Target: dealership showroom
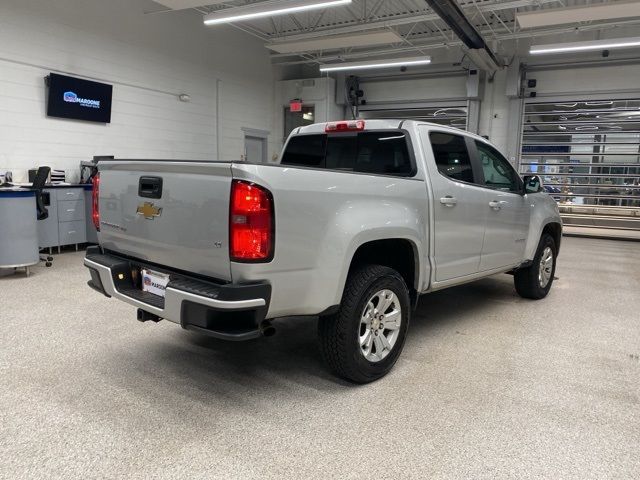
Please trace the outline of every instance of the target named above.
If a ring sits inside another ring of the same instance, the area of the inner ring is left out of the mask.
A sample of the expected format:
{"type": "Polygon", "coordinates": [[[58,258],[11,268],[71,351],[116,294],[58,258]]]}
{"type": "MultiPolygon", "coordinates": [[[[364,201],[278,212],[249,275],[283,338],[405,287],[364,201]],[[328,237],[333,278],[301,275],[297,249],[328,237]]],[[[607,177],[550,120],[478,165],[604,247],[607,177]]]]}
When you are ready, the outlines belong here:
{"type": "Polygon", "coordinates": [[[0,0],[0,479],[168,478],[180,479],[640,479],[640,0],[0,0]]]}

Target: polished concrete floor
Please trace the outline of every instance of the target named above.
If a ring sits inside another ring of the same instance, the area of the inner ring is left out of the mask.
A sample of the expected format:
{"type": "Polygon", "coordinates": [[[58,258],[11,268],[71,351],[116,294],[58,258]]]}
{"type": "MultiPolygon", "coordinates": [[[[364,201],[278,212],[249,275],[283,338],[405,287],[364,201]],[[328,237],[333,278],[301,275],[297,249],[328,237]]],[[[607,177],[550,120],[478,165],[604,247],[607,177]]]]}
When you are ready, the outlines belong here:
{"type": "Polygon", "coordinates": [[[357,387],[334,379],[323,368],[316,342],[314,320],[280,323],[276,337],[242,344],[224,343],[190,333],[169,322],[138,324],[133,308],[89,291],[81,253],[62,253],[49,270],[39,266],[28,279],[21,274],[0,277],[0,435],[0,478],[243,478],[360,478],[385,479],[414,478],[521,478],[570,479],[640,478],[640,243],[573,238],[565,238],[557,272],[558,279],[548,299],[536,302],[518,299],[507,274],[423,297],[403,354],[391,375],[373,384],[357,387]]]}

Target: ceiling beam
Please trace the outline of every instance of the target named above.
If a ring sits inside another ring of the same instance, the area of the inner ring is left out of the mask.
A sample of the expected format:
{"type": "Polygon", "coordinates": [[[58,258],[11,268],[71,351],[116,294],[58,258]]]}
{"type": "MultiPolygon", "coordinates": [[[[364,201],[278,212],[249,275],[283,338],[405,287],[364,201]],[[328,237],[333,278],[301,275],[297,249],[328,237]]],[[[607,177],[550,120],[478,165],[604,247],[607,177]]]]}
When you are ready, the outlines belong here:
{"type": "MultiPolygon", "coordinates": [[[[379,49],[339,54],[314,56],[311,60],[292,59],[296,54],[271,54],[272,59],[282,59],[282,61],[271,62],[275,65],[291,65],[315,63],[322,63],[339,60],[347,60],[412,52],[442,48],[454,47],[463,45],[462,41],[458,40],[445,41],[421,40],[414,40],[412,46],[405,45],[387,49],[379,49]]],[[[640,25],[640,18],[631,20],[619,21],[573,27],[558,27],[544,30],[522,31],[500,34],[494,39],[499,42],[527,38],[541,37],[576,32],[606,30],[626,26],[640,25]]],[[[480,34],[486,34],[487,30],[481,30],[480,34]]]]}
{"type": "MultiPolygon", "coordinates": [[[[312,32],[299,34],[273,36],[272,41],[277,38],[286,39],[291,41],[316,38],[328,35],[334,35],[352,33],[368,30],[378,29],[429,21],[439,20],[441,18],[435,13],[415,15],[406,15],[399,17],[386,18],[371,22],[361,22],[356,24],[343,27],[337,27],[319,28],[312,32]]],[[[504,10],[509,10],[534,5],[553,3],[557,3],[561,0],[510,0],[506,1],[495,0],[477,5],[477,7],[481,12],[492,12],[504,10]]],[[[473,4],[463,6],[463,8],[475,8],[473,4]]]]}
{"type": "MultiPolygon", "coordinates": [[[[486,42],[484,38],[470,21],[461,9],[455,0],[425,0],[427,4],[431,7],[458,37],[468,49],[467,54],[478,69],[491,72],[503,68],[503,63],[496,55],[486,42]]],[[[495,33],[487,21],[488,27],[495,37],[495,33]]]]}

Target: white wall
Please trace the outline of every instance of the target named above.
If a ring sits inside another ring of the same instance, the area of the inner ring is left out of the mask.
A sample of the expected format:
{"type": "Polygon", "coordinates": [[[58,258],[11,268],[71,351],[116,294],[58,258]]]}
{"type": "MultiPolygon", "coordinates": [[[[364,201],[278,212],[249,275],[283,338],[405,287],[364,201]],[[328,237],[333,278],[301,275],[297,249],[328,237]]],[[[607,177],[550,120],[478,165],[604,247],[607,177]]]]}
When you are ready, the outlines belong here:
{"type": "Polygon", "coordinates": [[[266,50],[259,41],[230,27],[204,28],[200,14],[190,11],[155,14],[143,14],[153,4],[146,0],[1,0],[0,5],[0,167],[14,170],[18,177],[29,168],[43,164],[76,172],[79,160],[89,160],[94,155],[115,155],[122,158],[143,157],[211,160],[218,157],[236,159],[244,152],[243,126],[273,132],[273,73],[266,50]],[[50,71],[73,74],[114,84],[112,122],[107,125],[45,117],[45,77],[50,71]],[[179,102],[176,96],[187,92],[191,97],[191,103],[179,102]],[[220,126],[216,125],[216,115],[220,115],[220,126]],[[216,105],[217,85],[220,104],[216,105]]]}

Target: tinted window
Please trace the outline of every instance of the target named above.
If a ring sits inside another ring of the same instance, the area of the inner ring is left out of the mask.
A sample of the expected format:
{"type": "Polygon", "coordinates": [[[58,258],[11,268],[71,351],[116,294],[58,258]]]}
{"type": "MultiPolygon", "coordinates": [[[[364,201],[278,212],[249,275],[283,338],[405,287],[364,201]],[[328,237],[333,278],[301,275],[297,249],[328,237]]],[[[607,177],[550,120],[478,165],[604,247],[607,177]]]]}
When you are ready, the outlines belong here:
{"type": "Polygon", "coordinates": [[[357,136],[355,135],[349,135],[329,136],[327,140],[326,157],[326,168],[333,169],[353,171],[354,169],[357,153],[357,136]]]}
{"type": "Polygon", "coordinates": [[[490,146],[482,142],[476,141],[479,159],[481,162],[484,175],[484,184],[491,188],[515,192],[520,192],[520,184],[518,175],[506,159],[496,150],[490,146]]]}
{"type": "Polygon", "coordinates": [[[406,135],[402,132],[387,131],[389,132],[366,132],[358,134],[358,152],[356,164],[356,171],[397,175],[409,175],[412,171],[412,167],[407,146],[406,135]]]}
{"type": "Polygon", "coordinates": [[[407,143],[406,134],[400,131],[386,131],[384,132],[367,132],[330,135],[307,135],[292,137],[287,146],[281,163],[285,165],[294,165],[325,168],[339,170],[396,175],[412,175],[413,169],[407,143]]]}
{"type": "Polygon", "coordinates": [[[285,150],[281,163],[285,165],[296,165],[310,167],[323,167],[324,163],[326,144],[326,135],[321,134],[319,135],[307,135],[295,136],[290,139],[285,150]]]}
{"type": "Polygon", "coordinates": [[[447,133],[435,132],[431,132],[430,139],[436,164],[439,171],[444,175],[453,179],[466,182],[473,183],[474,179],[471,163],[464,137],[447,133]]]}

